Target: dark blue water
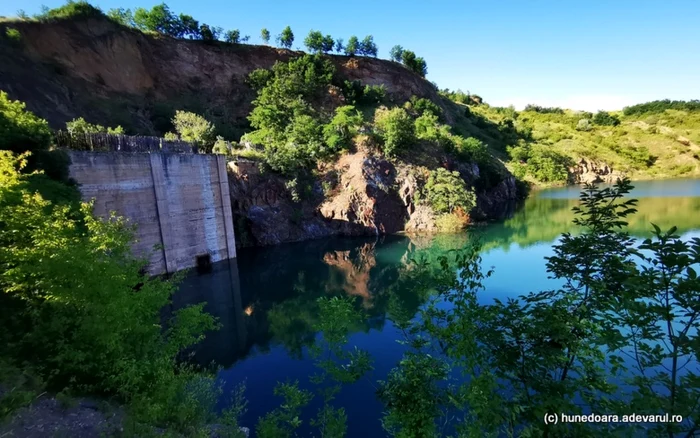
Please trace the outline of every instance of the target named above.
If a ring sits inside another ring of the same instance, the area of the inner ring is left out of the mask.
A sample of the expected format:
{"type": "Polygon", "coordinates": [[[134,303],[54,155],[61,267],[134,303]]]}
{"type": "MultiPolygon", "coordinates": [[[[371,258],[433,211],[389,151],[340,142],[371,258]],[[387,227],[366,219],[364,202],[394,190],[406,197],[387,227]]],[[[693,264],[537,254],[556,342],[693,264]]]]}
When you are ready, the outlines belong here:
{"type": "MultiPolygon", "coordinates": [[[[418,251],[436,256],[452,248],[463,247],[477,231],[481,236],[484,268],[494,267],[495,274],[486,280],[480,301],[488,302],[557,286],[546,275],[544,257],[552,254],[551,246],[563,232],[573,232],[571,208],[577,203],[579,188],[572,187],[536,192],[507,220],[460,234],[423,237],[338,238],[238,251],[238,260],[216,265],[210,274],[188,276],[175,299],[175,307],[206,300],[208,311],[219,318],[223,329],[210,335],[197,349],[196,360],[202,364],[214,363],[223,367],[220,376],[228,393],[238,384],[245,382],[249,404],[241,425],[254,428],[258,418],[281,403],[272,390],[279,381],[298,380],[301,387],[312,389],[307,377],[317,371],[306,350],[319,338],[313,327],[319,315],[317,298],[351,295],[368,314],[368,320],[354,329],[348,344],[368,351],[374,359],[374,370],[363,380],[343,388],[334,405],[344,407],[348,417],[348,436],[384,436],[380,422],[382,406],[375,397],[375,382],[384,378],[402,357],[403,347],[397,343],[401,335],[392,323],[391,298],[396,295],[402,298],[403,311],[413,315],[425,302],[413,289],[397,287],[402,266],[418,251]]],[[[648,236],[652,221],[664,229],[676,225],[685,238],[700,236],[700,180],[674,180],[669,181],[637,182],[633,197],[639,198],[638,214],[630,218],[630,233],[640,238],[648,236]]],[[[311,417],[322,404],[318,396],[305,412],[311,417]]]]}

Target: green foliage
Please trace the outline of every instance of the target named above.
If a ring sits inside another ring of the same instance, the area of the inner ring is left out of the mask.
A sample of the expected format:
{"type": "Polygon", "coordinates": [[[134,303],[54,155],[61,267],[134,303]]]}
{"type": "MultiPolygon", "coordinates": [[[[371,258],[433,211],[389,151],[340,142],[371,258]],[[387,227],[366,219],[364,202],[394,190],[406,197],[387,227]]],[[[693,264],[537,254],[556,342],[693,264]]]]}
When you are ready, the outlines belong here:
{"type": "Polygon", "coordinates": [[[178,135],[181,140],[189,142],[198,147],[200,151],[210,153],[216,139],[214,126],[202,116],[189,112],[177,110],[172,122],[178,135]]]}
{"type": "Polygon", "coordinates": [[[427,112],[432,114],[440,118],[442,118],[443,111],[439,106],[430,100],[425,98],[417,98],[416,96],[412,96],[407,104],[406,103],[406,108],[416,112],[418,116],[423,115],[427,112]]]}
{"type": "Polygon", "coordinates": [[[217,136],[214,145],[212,149],[212,153],[216,154],[229,155],[231,151],[230,149],[231,149],[228,142],[224,140],[224,138],[220,136],[217,136]]]}
{"type": "Polygon", "coordinates": [[[53,204],[28,188],[26,182],[29,177],[18,173],[26,163],[26,156],[16,157],[4,150],[0,155],[0,289],[0,307],[13,310],[0,316],[3,336],[0,355],[16,364],[29,364],[51,388],[69,387],[82,392],[114,395],[134,408],[133,414],[138,421],[160,422],[186,429],[199,424],[193,421],[204,417],[183,416],[192,424],[174,423],[174,416],[188,412],[203,412],[190,390],[194,375],[185,368],[176,367],[175,357],[184,349],[201,340],[203,332],[215,328],[214,319],[202,311],[203,304],[184,308],[174,314],[165,327],[161,327],[161,309],[168,303],[175,288],[178,276],[169,280],[145,275],[146,261],[133,257],[130,250],[133,234],[123,219],[114,216],[105,220],[93,218],[90,204],[77,206],[53,204]]]}
{"type": "Polygon", "coordinates": [[[0,91],[0,150],[7,150],[15,152],[33,151],[44,150],[48,148],[51,140],[51,131],[46,121],[39,118],[31,112],[26,110],[26,105],[19,101],[12,101],[4,91],[0,91]]]}
{"type": "Polygon", "coordinates": [[[700,111],[700,100],[681,101],[665,99],[666,100],[658,100],[626,107],[623,110],[623,114],[626,116],[658,113],[662,113],[667,110],[694,111],[700,111]]]}
{"type": "Polygon", "coordinates": [[[322,33],[318,31],[311,30],[307,36],[304,40],[304,44],[309,51],[316,53],[321,53],[324,48],[324,37],[322,33]]]}
{"type": "Polygon", "coordinates": [[[523,111],[529,111],[536,112],[542,114],[564,114],[564,109],[557,107],[544,107],[531,104],[527,104],[523,111]]]}
{"type": "Polygon", "coordinates": [[[390,109],[380,108],[375,111],[374,120],[375,130],[383,142],[382,151],[389,156],[393,156],[411,146],[415,140],[415,129],[413,120],[407,112],[401,108],[396,108],[390,109]]]}
{"type": "Polygon", "coordinates": [[[359,49],[360,43],[357,37],[353,35],[349,39],[344,49],[346,55],[349,56],[353,56],[359,52],[359,49]]]}
{"type": "Polygon", "coordinates": [[[403,47],[399,45],[396,45],[391,48],[390,53],[390,59],[395,62],[399,62],[398,63],[402,62],[403,57],[402,56],[404,51],[403,47]]]}
{"type": "Polygon", "coordinates": [[[362,124],[363,118],[360,112],[356,110],[354,106],[346,105],[336,109],[334,117],[323,129],[324,140],[333,153],[350,147],[352,139],[357,133],[359,128],[362,124]]]}
{"type": "Polygon", "coordinates": [[[100,9],[83,0],[76,1],[72,0],[68,0],[65,4],[59,7],[45,10],[40,14],[36,15],[35,18],[42,21],[56,20],[80,18],[100,17],[104,15],[100,9]]]}
{"type": "Polygon", "coordinates": [[[344,53],[345,47],[343,38],[339,38],[335,41],[335,45],[334,48],[337,53],[344,53]]]}
{"type": "Polygon", "coordinates": [[[249,117],[251,124],[256,130],[250,134],[255,143],[265,145],[266,160],[273,170],[284,173],[291,174],[300,169],[307,168],[318,160],[329,156],[336,150],[338,143],[329,148],[324,142],[322,117],[314,110],[311,102],[316,100],[332,81],[335,70],[331,62],[318,56],[305,55],[285,63],[277,62],[270,71],[260,70],[252,72],[249,78],[250,84],[259,91],[257,97],[253,102],[254,108],[249,117]]]}
{"type": "Polygon", "coordinates": [[[124,129],[120,126],[113,128],[91,123],[87,122],[84,118],[80,117],[66,123],[66,130],[72,135],[79,134],[102,133],[106,133],[118,135],[124,134],[124,129]]]}
{"type": "Polygon", "coordinates": [[[20,43],[21,41],[21,34],[18,29],[7,27],[5,33],[6,38],[13,44],[16,45],[20,43]]]}
{"type": "Polygon", "coordinates": [[[268,29],[266,28],[262,28],[261,31],[261,39],[265,45],[269,44],[270,39],[271,35],[268,29]]]}
{"type": "Polygon", "coordinates": [[[299,389],[298,385],[298,381],[285,383],[278,383],[274,390],[274,394],[279,397],[282,397],[284,401],[280,407],[268,413],[260,419],[256,427],[256,434],[261,438],[278,438],[295,436],[294,431],[303,423],[300,419],[301,411],[313,399],[313,394],[308,391],[299,389]]]}
{"type": "Polygon", "coordinates": [[[597,125],[604,126],[616,126],[620,124],[620,121],[618,117],[610,114],[604,111],[598,111],[593,117],[592,122],[597,125]]]}
{"type": "Polygon", "coordinates": [[[474,193],[468,189],[466,183],[457,171],[450,171],[443,168],[439,168],[430,172],[423,191],[423,195],[436,213],[453,213],[456,209],[460,209],[467,214],[474,207],[476,200],[474,193]]]}
{"type": "Polygon", "coordinates": [[[422,57],[417,57],[415,53],[409,50],[403,50],[401,54],[401,60],[405,67],[423,77],[427,76],[427,64],[422,57]]]}
{"type": "Polygon", "coordinates": [[[578,131],[585,131],[583,132],[591,131],[593,128],[592,124],[590,119],[584,118],[585,119],[581,119],[577,122],[576,129],[578,131]]]}
{"type": "Polygon", "coordinates": [[[513,160],[527,163],[523,166],[516,166],[517,172],[520,176],[530,175],[539,181],[547,183],[560,182],[565,182],[568,178],[568,168],[570,164],[570,160],[566,157],[548,148],[538,145],[531,146],[527,144],[522,144],[518,146],[508,148],[508,153],[513,160]]]}
{"type": "Polygon", "coordinates": [[[240,32],[238,29],[230,30],[224,34],[224,40],[228,43],[234,43],[236,44],[241,42],[241,37],[240,32]]]}
{"type": "Polygon", "coordinates": [[[376,57],[378,52],[377,46],[374,42],[372,35],[367,35],[363,40],[358,43],[356,52],[361,55],[368,56],[376,57]]]}
{"type": "Polygon", "coordinates": [[[280,35],[277,36],[277,42],[279,46],[289,49],[292,47],[294,40],[294,35],[289,25],[283,29],[280,35]]]}

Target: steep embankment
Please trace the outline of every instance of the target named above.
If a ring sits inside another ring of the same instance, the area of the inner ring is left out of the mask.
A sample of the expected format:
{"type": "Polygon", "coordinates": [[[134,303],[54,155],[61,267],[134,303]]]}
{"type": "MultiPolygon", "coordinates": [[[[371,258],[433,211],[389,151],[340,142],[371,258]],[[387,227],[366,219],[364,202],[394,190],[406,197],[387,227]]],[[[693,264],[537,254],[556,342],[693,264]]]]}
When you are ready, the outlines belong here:
{"type": "MultiPolygon", "coordinates": [[[[66,122],[82,115],[92,122],[112,126],[120,124],[130,132],[161,134],[171,129],[170,120],[176,109],[183,109],[200,113],[215,123],[219,133],[229,139],[238,138],[248,124],[247,119],[255,93],[246,83],[247,74],[258,68],[269,68],[277,61],[286,61],[298,52],[264,46],[181,40],[158,35],[150,35],[118,25],[106,19],[90,18],[41,23],[37,22],[14,22],[11,26],[20,32],[19,42],[0,41],[0,88],[8,92],[10,97],[26,102],[29,109],[48,121],[55,128],[64,128],[66,122]]],[[[359,80],[368,85],[384,85],[389,93],[403,102],[413,95],[439,101],[436,90],[431,84],[398,64],[378,59],[359,57],[331,56],[341,78],[348,80],[359,80]]]]}

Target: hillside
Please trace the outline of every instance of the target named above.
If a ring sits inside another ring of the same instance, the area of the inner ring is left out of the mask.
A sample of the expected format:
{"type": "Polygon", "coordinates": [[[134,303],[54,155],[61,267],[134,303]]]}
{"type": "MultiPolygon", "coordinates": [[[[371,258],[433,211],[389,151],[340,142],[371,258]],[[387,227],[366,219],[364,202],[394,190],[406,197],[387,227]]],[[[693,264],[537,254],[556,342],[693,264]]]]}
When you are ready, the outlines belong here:
{"type": "MultiPolygon", "coordinates": [[[[276,61],[285,61],[302,53],[268,46],[186,40],[155,34],[147,34],[118,24],[103,17],[91,17],[42,22],[22,21],[0,23],[0,89],[7,91],[12,98],[26,102],[29,109],[49,122],[54,129],[64,128],[66,122],[78,117],[86,117],[91,122],[110,126],[121,125],[130,133],[163,134],[171,129],[170,120],[177,109],[188,110],[202,115],[215,123],[218,133],[228,139],[238,139],[243,132],[250,129],[247,119],[255,93],[246,83],[247,76],[256,69],[272,67],[276,61]],[[5,36],[8,26],[19,31],[19,42],[9,41],[5,36]]],[[[397,63],[368,57],[351,57],[334,55],[329,57],[336,66],[341,80],[360,80],[365,85],[382,85],[400,103],[414,95],[438,101],[437,91],[431,84],[397,63]]]]}

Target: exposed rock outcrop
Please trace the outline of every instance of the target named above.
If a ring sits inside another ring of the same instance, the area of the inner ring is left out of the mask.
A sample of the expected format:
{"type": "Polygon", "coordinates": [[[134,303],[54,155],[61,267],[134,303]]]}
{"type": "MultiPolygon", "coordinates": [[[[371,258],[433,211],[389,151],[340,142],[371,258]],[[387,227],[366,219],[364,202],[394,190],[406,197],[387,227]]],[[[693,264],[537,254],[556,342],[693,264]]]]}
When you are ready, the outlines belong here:
{"type": "Polygon", "coordinates": [[[598,183],[614,183],[625,176],[623,173],[614,170],[612,167],[605,163],[581,158],[576,164],[568,169],[569,173],[569,182],[575,184],[598,183]]]}
{"type": "MultiPolygon", "coordinates": [[[[429,172],[426,167],[392,162],[363,151],[344,155],[325,171],[327,176],[314,183],[314,190],[299,202],[294,202],[282,177],[269,174],[234,172],[244,166],[229,164],[229,179],[238,246],[267,245],[338,235],[355,236],[393,234],[399,232],[438,232],[433,210],[426,204],[419,202],[419,191],[429,172]]],[[[514,177],[510,176],[488,190],[477,191],[477,204],[471,213],[472,219],[480,221],[507,217],[514,211],[517,194],[514,177]]],[[[477,165],[464,165],[461,170],[466,175],[465,180],[470,184],[478,178],[479,170],[477,165]]]]}

